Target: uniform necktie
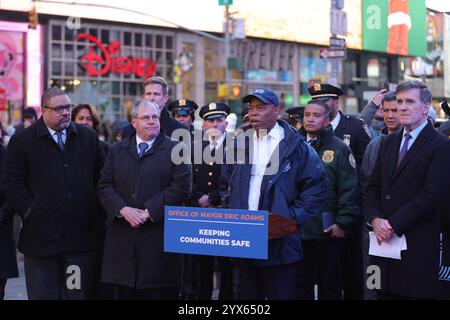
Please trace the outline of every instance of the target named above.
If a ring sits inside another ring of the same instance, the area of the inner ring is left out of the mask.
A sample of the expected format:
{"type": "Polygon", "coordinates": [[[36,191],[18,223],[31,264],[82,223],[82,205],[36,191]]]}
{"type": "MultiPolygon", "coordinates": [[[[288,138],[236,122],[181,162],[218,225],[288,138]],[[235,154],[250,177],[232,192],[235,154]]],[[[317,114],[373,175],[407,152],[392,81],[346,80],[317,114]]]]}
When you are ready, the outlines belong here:
{"type": "Polygon", "coordinates": [[[64,134],[60,131],[58,132],[56,132],[57,138],[57,143],[59,147],[63,152],[64,149],[64,143],[62,139],[62,134],[64,134]]]}
{"type": "Polygon", "coordinates": [[[215,141],[214,140],[211,144],[211,156],[213,156],[214,158],[216,150],[218,143],[215,141]]]}
{"type": "Polygon", "coordinates": [[[140,142],[138,146],[139,148],[139,157],[141,158],[144,154],[148,147],[148,144],[145,142],[141,142],[141,144],[140,142]]]}
{"type": "Polygon", "coordinates": [[[309,145],[314,148],[316,144],[317,140],[318,139],[312,139],[308,141],[309,145]]]}
{"type": "Polygon", "coordinates": [[[397,167],[399,166],[401,162],[404,158],[408,149],[408,143],[411,138],[411,135],[408,133],[407,132],[404,136],[404,142],[400,151],[398,159],[397,167]]]}

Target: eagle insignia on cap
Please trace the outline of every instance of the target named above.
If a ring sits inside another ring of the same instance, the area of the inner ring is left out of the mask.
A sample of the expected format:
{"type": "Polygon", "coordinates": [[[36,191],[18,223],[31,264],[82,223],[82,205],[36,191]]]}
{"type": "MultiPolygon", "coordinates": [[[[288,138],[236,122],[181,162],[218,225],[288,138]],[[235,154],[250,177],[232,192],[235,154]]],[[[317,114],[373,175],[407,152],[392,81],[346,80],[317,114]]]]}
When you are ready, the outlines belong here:
{"type": "Polygon", "coordinates": [[[321,84],[319,83],[315,83],[314,86],[314,91],[320,91],[321,89],[321,84]]]}
{"type": "Polygon", "coordinates": [[[217,108],[216,103],[210,103],[209,106],[209,110],[216,110],[217,108]]]}
{"type": "Polygon", "coordinates": [[[186,104],[186,100],[184,99],[179,99],[179,106],[185,106],[186,104]]]}

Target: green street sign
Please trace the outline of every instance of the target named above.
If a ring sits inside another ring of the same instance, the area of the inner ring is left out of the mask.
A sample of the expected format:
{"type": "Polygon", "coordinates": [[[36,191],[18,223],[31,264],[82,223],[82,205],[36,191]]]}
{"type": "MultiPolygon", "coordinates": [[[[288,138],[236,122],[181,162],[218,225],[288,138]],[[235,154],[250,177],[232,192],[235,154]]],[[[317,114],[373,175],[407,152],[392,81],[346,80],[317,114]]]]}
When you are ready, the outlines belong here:
{"type": "Polygon", "coordinates": [[[232,5],[233,0],[232,2],[232,0],[219,0],[219,5],[224,6],[232,5]]]}

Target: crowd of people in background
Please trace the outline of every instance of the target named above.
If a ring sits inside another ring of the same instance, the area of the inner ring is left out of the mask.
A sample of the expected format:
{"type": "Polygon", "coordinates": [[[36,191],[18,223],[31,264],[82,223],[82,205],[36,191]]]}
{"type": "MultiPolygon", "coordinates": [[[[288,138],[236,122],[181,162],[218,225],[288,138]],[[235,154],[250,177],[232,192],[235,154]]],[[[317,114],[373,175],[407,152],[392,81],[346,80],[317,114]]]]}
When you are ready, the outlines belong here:
{"type": "MultiPolygon", "coordinates": [[[[284,119],[277,94],[269,88],[259,88],[244,96],[240,128],[230,129],[230,124],[236,120],[226,102],[213,101],[201,107],[194,101],[181,97],[169,103],[169,85],[163,77],[155,76],[143,81],[144,97],[136,97],[129,121],[101,121],[96,109],[87,102],[73,106],[66,92],[53,86],[43,93],[39,118],[34,108],[24,108],[23,123],[13,128],[0,125],[0,296],[2,300],[7,279],[17,277],[16,245],[13,235],[14,216],[20,217],[21,226],[18,250],[23,253],[28,299],[165,299],[212,300],[217,275],[218,299],[321,300],[381,300],[450,298],[450,204],[445,195],[449,190],[450,125],[444,124],[436,130],[437,115],[431,103],[432,94],[424,83],[416,81],[399,82],[394,92],[382,87],[359,115],[346,115],[340,109],[341,89],[335,85],[316,83],[308,89],[312,99],[304,106],[288,108],[284,119]],[[296,231],[269,240],[268,260],[244,259],[170,253],[164,252],[164,209],[166,205],[254,210],[266,210],[291,220],[299,227],[296,231]],[[391,242],[404,238],[407,246],[398,259],[369,254],[369,247],[391,242]],[[191,163],[175,164],[171,158],[173,150],[183,143],[189,143],[191,163]],[[79,287],[67,288],[67,267],[78,265],[83,276],[79,287]],[[243,149],[245,161],[215,162],[216,156],[225,159],[231,145],[234,150],[243,149]],[[380,277],[373,285],[369,266],[379,267],[380,277]],[[190,142],[172,138],[180,130],[187,132],[190,142]],[[193,150],[201,150],[207,157],[197,162],[193,150]],[[202,121],[202,128],[194,126],[196,110],[202,121]],[[246,133],[248,140],[238,139],[246,133]],[[193,139],[199,132],[201,140],[193,139]]],[[[444,101],[441,108],[450,111],[444,101]]]]}

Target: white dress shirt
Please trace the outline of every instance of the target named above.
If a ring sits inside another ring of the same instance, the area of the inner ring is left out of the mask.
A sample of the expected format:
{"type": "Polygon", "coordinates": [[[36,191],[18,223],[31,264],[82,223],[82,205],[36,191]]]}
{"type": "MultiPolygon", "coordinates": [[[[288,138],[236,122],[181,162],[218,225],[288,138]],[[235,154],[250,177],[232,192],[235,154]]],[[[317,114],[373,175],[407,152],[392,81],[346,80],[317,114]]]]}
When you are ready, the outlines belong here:
{"type": "Polygon", "coordinates": [[[306,142],[309,144],[311,144],[312,139],[313,140],[317,140],[317,138],[312,138],[308,135],[307,134],[306,142]]]}
{"type": "Polygon", "coordinates": [[[217,150],[218,147],[224,142],[226,134],[225,133],[221,135],[218,139],[214,140],[210,137],[208,137],[209,142],[211,147],[212,147],[213,143],[213,142],[217,142],[216,143],[215,149],[217,150]]]}
{"type": "Polygon", "coordinates": [[[333,130],[335,130],[337,126],[338,126],[341,119],[341,115],[339,111],[336,116],[330,123],[333,128],[333,130]]]}
{"type": "Polygon", "coordinates": [[[139,148],[139,144],[143,142],[147,143],[148,145],[148,146],[144,152],[144,153],[148,151],[152,146],[156,138],[156,136],[154,139],[146,141],[142,140],[138,135],[137,133],[136,135],[136,146],[138,156],[140,152],[139,148]]]}
{"type": "MultiPolygon", "coordinates": [[[[410,132],[407,133],[409,133],[411,137],[408,142],[407,150],[409,150],[418,136],[428,123],[428,122],[425,118],[425,121],[419,126],[410,132]]],[[[399,151],[399,153],[404,143],[405,139],[404,137],[407,132],[407,131],[404,127],[403,129],[402,140],[399,151]]]]}
{"type": "Polygon", "coordinates": [[[258,210],[261,186],[265,170],[275,149],[284,137],[284,129],[277,123],[268,134],[260,138],[258,138],[255,130],[253,137],[253,156],[249,192],[248,204],[249,210],[258,210]]]}
{"type": "MultiPolygon", "coordinates": [[[[57,133],[56,131],[52,129],[47,126],[49,132],[52,137],[57,144],[58,144],[58,140],[57,133]]],[[[61,137],[64,145],[66,142],[66,135],[67,129],[65,129],[61,131],[62,134],[61,137]]]]}

